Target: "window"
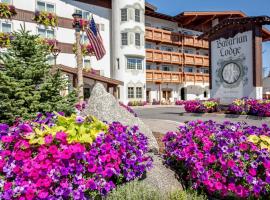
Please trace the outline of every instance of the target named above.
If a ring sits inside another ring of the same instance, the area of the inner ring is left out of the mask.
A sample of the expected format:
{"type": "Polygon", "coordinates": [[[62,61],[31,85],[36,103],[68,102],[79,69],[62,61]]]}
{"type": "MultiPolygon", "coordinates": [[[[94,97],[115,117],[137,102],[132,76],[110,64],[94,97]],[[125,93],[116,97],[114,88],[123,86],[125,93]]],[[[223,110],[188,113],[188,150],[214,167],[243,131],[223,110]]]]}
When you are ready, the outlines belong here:
{"type": "Polygon", "coordinates": [[[128,98],[134,98],[134,87],[128,87],[128,98]]]}
{"type": "Polygon", "coordinates": [[[204,73],[208,74],[209,73],[209,69],[205,68],[202,68],[202,73],[204,73]]]}
{"type": "Polygon", "coordinates": [[[193,54],[194,51],[191,49],[185,49],[184,52],[188,54],[193,54]]]}
{"type": "Polygon", "coordinates": [[[173,52],[173,48],[171,47],[163,46],[162,45],[161,50],[166,51],[173,52]]]}
{"type": "Polygon", "coordinates": [[[82,18],[86,20],[89,20],[90,18],[90,12],[77,9],[75,9],[75,13],[82,15],[82,18]]]}
{"type": "Polygon", "coordinates": [[[151,68],[151,64],[147,64],[146,67],[147,70],[150,70],[151,68]]]}
{"type": "Polygon", "coordinates": [[[3,22],[1,23],[0,21],[1,28],[0,26],[0,31],[4,33],[8,33],[12,32],[12,25],[9,23],[3,22]]]}
{"type": "Polygon", "coordinates": [[[136,98],[142,98],[142,87],[136,87],[136,98]]]}
{"type": "Polygon", "coordinates": [[[141,46],[141,44],[140,37],[141,37],[140,33],[135,33],[135,45],[137,46],[141,46]]]}
{"type": "Polygon", "coordinates": [[[121,9],[121,21],[124,21],[122,22],[127,21],[127,9],[121,9]]]}
{"type": "Polygon", "coordinates": [[[140,22],[140,10],[139,9],[135,9],[135,20],[136,22],[140,22]]]}
{"type": "Polygon", "coordinates": [[[105,29],[105,25],[103,24],[96,24],[99,30],[100,31],[104,31],[105,29]]]}
{"type": "Polygon", "coordinates": [[[12,3],[11,0],[0,0],[0,2],[8,4],[11,4],[12,3]]]}
{"type": "Polygon", "coordinates": [[[87,69],[91,68],[91,63],[90,59],[84,59],[83,62],[83,67],[85,68],[89,68],[87,69]]]}
{"type": "Polygon", "coordinates": [[[141,70],[142,70],[142,59],[138,58],[127,58],[127,69],[131,69],[136,70],[134,69],[141,70]]]}
{"type": "Polygon", "coordinates": [[[190,73],[194,72],[193,71],[193,67],[185,67],[184,71],[190,73]]]}
{"type": "Polygon", "coordinates": [[[126,33],[121,33],[122,46],[123,45],[124,46],[128,45],[128,34],[126,33]]]}
{"type": "Polygon", "coordinates": [[[168,66],[163,66],[163,71],[170,71],[170,67],[168,66]]]}
{"type": "Polygon", "coordinates": [[[37,10],[39,11],[54,12],[55,12],[55,5],[53,4],[42,1],[37,1],[37,10]]]}
{"type": "Polygon", "coordinates": [[[41,28],[38,28],[38,33],[41,37],[51,39],[55,38],[54,30],[41,28]]]}
{"type": "Polygon", "coordinates": [[[145,46],[146,49],[152,49],[152,44],[150,43],[146,43],[145,46]]]}
{"type": "Polygon", "coordinates": [[[146,21],[145,26],[147,27],[151,27],[152,26],[151,23],[147,23],[146,21]]]}

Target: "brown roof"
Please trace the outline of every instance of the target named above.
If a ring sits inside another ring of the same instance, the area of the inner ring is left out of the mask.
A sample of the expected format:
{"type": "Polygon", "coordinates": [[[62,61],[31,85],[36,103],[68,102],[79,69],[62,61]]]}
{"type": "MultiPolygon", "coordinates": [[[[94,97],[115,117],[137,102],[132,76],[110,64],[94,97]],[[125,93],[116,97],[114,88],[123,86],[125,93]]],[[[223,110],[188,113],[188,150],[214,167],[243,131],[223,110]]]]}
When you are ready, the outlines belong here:
{"type": "MultiPolygon", "coordinates": [[[[222,21],[222,22],[211,28],[202,35],[201,34],[200,38],[207,38],[211,35],[229,25],[248,24],[256,24],[263,25],[270,24],[270,17],[266,16],[260,16],[256,17],[252,17],[234,18],[229,18],[227,19],[222,21]]],[[[268,29],[264,28],[263,29],[263,37],[264,41],[269,41],[270,39],[270,32],[268,29]]]]}
{"type": "MultiPolygon", "coordinates": [[[[100,75],[85,71],[83,71],[83,76],[86,78],[92,79],[98,81],[112,85],[123,85],[123,82],[118,80],[106,77],[100,75]]],[[[77,72],[76,68],[74,68],[59,64],[59,65],[56,66],[61,70],[61,71],[75,75],[77,74],[77,72]]]]}
{"type": "MultiPolygon", "coordinates": [[[[241,11],[203,11],[187,12],[183,12],[175,16],[166,15],[166,14],[159,13],[153,10],[146,10],[146,15],[151,16],[157,18],[163,19],[176,22],[178,23],[180,27],[186,28],[202,32],[206,32],[212,28],[212,20],[217,19],[221,24],[224,20],[234,18],[246,18],[247,16],[246,14],[241,11]]],[[[266,41],[270,40],[270,32],[267,28],[263,28],[263,40],[266,41]]]]}

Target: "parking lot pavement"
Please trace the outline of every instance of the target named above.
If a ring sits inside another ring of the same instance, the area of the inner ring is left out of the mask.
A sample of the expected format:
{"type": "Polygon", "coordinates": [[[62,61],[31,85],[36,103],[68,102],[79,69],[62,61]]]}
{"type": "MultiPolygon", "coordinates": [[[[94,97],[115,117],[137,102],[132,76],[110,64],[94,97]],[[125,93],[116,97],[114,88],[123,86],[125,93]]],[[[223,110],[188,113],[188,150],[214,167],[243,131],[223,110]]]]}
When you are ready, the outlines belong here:
{"type": "MultiPolygon", "coordinates": [[[[160,121],[156,121],[156,126],[160,128],[164,126],[164,130],[166,130],[166,120],[173,121],[175,122],[173,123],[183,123],[187,121],[198,120],[211,120],[216,121],[220,123],[224,121],[241,122],[245,122],[250,125],[260,126],[262,124],[268,124],[270,127],[270,118],[269,120],[265,120],[245,119],[244,118],[235,116],[235,117],[222,116],[222,115],[218,116],[216,115],[210,116],[212,115],[204,116],[187,116],[182,114],[185,112],[183,106],[157,106],[153,107],[147,106],[146,107],[134,108],[135,111],[142,120],[148,119],[155,120],[162,120],[160,121]]],[[[151,122],[151,126],[152,124],[154,122],[151,122]]]]}

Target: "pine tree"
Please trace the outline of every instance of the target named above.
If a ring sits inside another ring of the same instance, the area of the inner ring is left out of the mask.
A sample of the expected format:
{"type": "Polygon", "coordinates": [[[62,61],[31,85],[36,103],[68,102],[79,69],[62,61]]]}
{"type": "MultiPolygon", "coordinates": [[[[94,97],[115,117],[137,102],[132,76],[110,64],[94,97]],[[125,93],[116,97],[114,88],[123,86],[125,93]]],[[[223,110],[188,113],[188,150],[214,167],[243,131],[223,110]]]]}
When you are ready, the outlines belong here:
{"type": "Polygon", "coordinates": [[[72,93],[64,97],[60,95],[60,91],[66,87],[67,82],[62,77],[60,71],[52,73],[52,67],[48,64],[47,60],[50,53],[49,48],[46,44],[40,42],[38,35],[32,35],[23,28],[19,31],[13,33],[14,38],[11,43],[6,52],[0,54],[0,62],[3,67],[0,71],[0,122],[13,123],[16,118],[29,119],[33,119],[36,115],[39,112],[43,113],[56,111],[59,112],[61,111],[68,115],[74,112],[74,105],[77,97],[72,93]]]}

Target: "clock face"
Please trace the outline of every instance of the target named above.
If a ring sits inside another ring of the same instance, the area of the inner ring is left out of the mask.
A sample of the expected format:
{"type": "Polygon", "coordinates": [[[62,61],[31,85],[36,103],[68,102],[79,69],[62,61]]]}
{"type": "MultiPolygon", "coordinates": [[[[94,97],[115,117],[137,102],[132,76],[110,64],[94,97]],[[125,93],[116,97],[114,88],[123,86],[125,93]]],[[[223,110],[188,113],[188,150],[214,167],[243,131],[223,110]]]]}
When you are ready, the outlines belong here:
{"type": "Polygon", "coordinates": [[[232,84],[236,83],[239,79],[241,74],[240,66],[235,63],[228,63],[230,64],[226,64],[223,68],[222,73],[222,77],[224,81],[228,84],[232,84]]]}

